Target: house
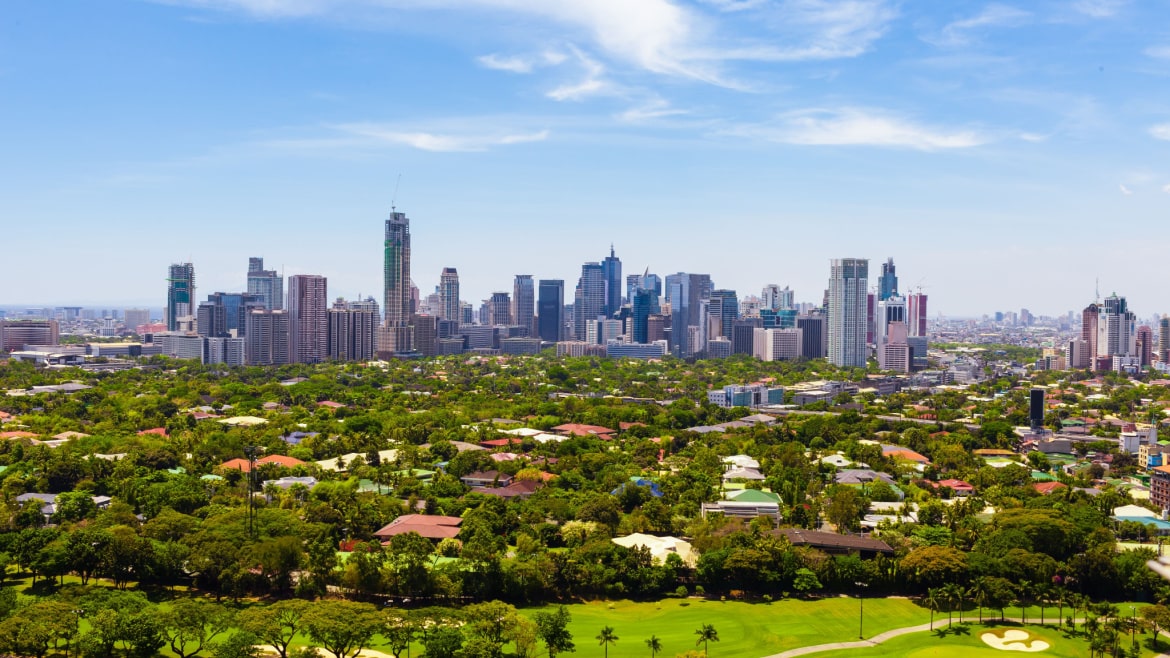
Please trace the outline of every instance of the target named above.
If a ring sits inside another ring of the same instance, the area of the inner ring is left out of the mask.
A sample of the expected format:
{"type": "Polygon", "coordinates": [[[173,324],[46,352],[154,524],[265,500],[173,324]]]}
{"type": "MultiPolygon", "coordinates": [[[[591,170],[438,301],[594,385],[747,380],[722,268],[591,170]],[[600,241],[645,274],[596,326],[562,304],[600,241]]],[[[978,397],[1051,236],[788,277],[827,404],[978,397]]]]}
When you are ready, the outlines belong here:
{"type": "MultiPolygon", "coordinates": [[[[282,467],[291,468],[302,465],[306,462],[283,455],[268,455],[256,460],[256,465],[275,464],[282,467]]],[[[251,468],[249,460],[241,458],[237,458],[228,461],[221,464],[219,468],[223,470],[228,470],[235,469],[246,473],[250,472],[251,468]]]]}
{"type": "Polygon", "coordinates": [[[392,536],[414,532],[425,538],[436,540],[457,537],[463,518],[437,515],[407,514],[397,518],[374,533],[374,536],[386,544],[392,536]]]}
{"type": "Polygon", "coordinates": [[[263,482],[263,487],[267,489],[270,485],[276,487],[286,490],[290,489],[293,485],[301,485],[311,490],[319,483],[316,478],[309,476],[301,477],[287,476],[274,480],[268,480],[263,482]]]}
{"type": "MultiPolygon", "coordinates": [[[[352,452],[333,458],[314,462],[324,470],[335,472],[340,472],[347,471],[352,463],[360,457],[365,464],[366,453],[362,453],[352,452]]],[[[394,462],[397,458],[397,450],[393,449],[383,450],[378,452],[379,460],[382,463],[387,463],[394,462]]]]}
{"type": "Polygon", "coordinates": [[[513,476],[494,470],[476,472],[470,473],[460,478],[461,482],[469,487],[505,487],[511,484],[513,480],[513,476]]]}
{"type": "Polygon", "coordinates": [[[921,465],[930,465],[929,459],[917,452],[913,450],[899,446],[883,444],[881,447],[883,456],[885,456],[896,461],[909,461],[921,465]]]}
{"type": "Polygon", "coordinates": [[[552,432],[567,436],[596,436],[607,440],[612,438],[615,430],[605,427],[574,423],[567,423],[552,428],[552,432]]]}
{"type": "Polygon", "coordinates": [[[761,464],[755,459],[747,455],[740,454],[726,457],[722,459],[725,469],[739,468],[754,469],[758,470],[761,464]]]}
{"type": "Polygon", "coordinates": [[[344,404],[333,401],[325,400],[327,401],[321,401],[317,403],[317,407],[326,408],[331,410],[335,410],[347,407],[344,404]]]}
{"type": "Polygon", "coordinates": [[[305,439],[318,436],[318,432],[312,432],[294,431],[280,438],[288,445],[298,445],[305,439]]]}
{"type": "Polygon", "coordinates": [[[752,489],[735,490],[726,492],[727,499],[701,505],[701,514],[705,517],[710,513],[719,513],[725,516],[750,519],[762,516],[769,517],[776,521],[780,521],[779,498],[776,494],[752,489]]]}
{"type": "Polygon", "coordinates": [[[611,540],[614,544],[628,548],[638,547],[647,549],[650,553],[652,560],[655,564],[664,564],[669,555],[674,554],[680,557],[684,565],[693,569],[697,563],[698,554],[694,551],[690,543],[678,538],[669,536],[661,537],[639,533],[635,533],[624,537],[618,537],[611,540]]]}
{"type": "Polygon", "coordinates": [[[867,469],[845,469],[837,472],[835,476],[835,482],[838,484],[846,484],[855,485],[866,484],[880,480],[892,486],[896,484],[893,478],[887,474],[867,469]]]}
{"type": "Polygon", "coordinates": [[[785,537],[794,546],[815,548],[831,555],[842,555],[857,554],[863,559],[872,558],[880,554],[890,556],[894,554],[894,549],[884,542],[873,538],[853,535],[843,535],[836,533],[808,530],[797,528],[783,528],[773,532],[785,537]]]}
{"type": "MultiPolygon", "coordinates": [[[[49,519],[56,511],[55,503],[59,494],[43,493],[25,493],[17,496],[14,500],[21,506],[30,501],[37,501],[44,516],[49,519]]],[[[93,496],[92,499],[98,509],[106,509],[109,505],[112,499],[107,496],[93,496]]]]}
{"type": "Polygon", "coordinates": [[[166,428],[161,427],[157,427],[137,432],[137,435],[141,436],[148,435],[156,435],[164,437],[169,437],[166,428]]]}
{"type": "Polygon", "coordinates": [[[728,482],[737,480],[762,481],[767,478],[755,468],[745,468],[735,467],[725,472],[722,476],[723,482],[728,482]]]}
{"type": "Polygon", "coordinates": [[[1042,495],[1048,495],[1059,489],[1066,488],[1066,485],[1060,482],[1052,481],[1048,482],[1042,482],[1031,485],[1036,491],[1042,495]]]}
{"type": "Polygon", "coordinates": [[[974,486],[960,479],[951,479],[946,479],[935,482],[931,481],[926,481],[927,484],[937,490],[944,488],[950,488],[955,497],[966,497],[974,494],[974,486]]]}
{"type": "Polygon", "coordinates": [[[268,420],[254,416],[246,415],[221,419],[217,422],[231,426],[253,426],[267,424],[268,420]]]}
{"type": "Polygon", "coordinates": [[[521,500],[529,498],[538,489],[543,486],[543,482],[530,480],[515,480],[506,486],[496,487],[473,487],[470,493],[476,493],[494,496],[508,500],[517,499],[521,500]]]}

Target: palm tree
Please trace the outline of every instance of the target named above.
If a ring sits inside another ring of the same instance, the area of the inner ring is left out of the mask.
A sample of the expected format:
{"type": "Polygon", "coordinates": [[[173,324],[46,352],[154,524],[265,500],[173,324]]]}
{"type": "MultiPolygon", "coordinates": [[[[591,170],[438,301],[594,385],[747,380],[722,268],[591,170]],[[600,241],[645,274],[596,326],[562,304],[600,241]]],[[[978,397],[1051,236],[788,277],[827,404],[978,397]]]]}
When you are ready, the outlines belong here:
{"type": "Polygon", "coordinates": [[[986,583],[981,577],[972,587],[969,592],[973,601],[978,605],[979,622],[982,623],[982,611],[988,599],[988,593],[986,583]]]}
{"type": "Polygon", "coordinates": [[[605,626],[596,638],[602,646],[604,646],[606,658],[608,657],[608,645],[615,643],[619,639],[614,630],[613,627],[605,626]]]}
{"type": "Polygon", "coordinates": [[[947,601],[949,618],[948,619],[948,626],[952,623],[951,615],[957,606],[959,613],[959,622],[962,623],[962,615],[965,591],[963,587],[955,583],[948,583],[943,589],[944,594],[947,601]]]}
{"type": "Polygon", "coordinates": [[[940,588],[930,588],[927,593],[926,602],[930,612],[930,630],[933,630],[933,616],[942,599],[942,593],[940,588]]]}
{"type": "Polygon", "coordinates": [[[702,643],[704,648],[704,656],[708,655],[708,645],[709,641],[719,641],[718,633],[712,624],[703,624],[700,629],[696,630],[695,633],[698,637],[696,644],[702,643]]]}
{"type": "Polygon", "coordinates": [[[645,640],[645,643],[651,651],[651,658],[656,658],[657,653],[662,650],[662,647],[660,639],[653,635],[651,637],[645,640]]]}
{"type": "Polygon", "coordinates": [[[1028,600],[1033,591],[1032,583],[1027,580],[1021,580],[1018,585],[1017,590],[1017,601],[1021,609],[1021,623],[1026,625],[1026,609],[1028,600]]]}

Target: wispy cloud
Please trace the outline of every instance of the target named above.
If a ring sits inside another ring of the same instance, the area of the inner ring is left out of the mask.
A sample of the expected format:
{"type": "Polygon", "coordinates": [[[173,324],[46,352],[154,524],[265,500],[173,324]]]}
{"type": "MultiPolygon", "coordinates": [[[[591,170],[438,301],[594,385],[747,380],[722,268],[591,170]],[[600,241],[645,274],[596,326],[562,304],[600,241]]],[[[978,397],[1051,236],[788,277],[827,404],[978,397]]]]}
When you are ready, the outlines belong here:
{"type": "Polygon", "coordinates": [[[1161,188],[1164,193],[1170,194],[1170,183],[1168,183],[1161,188]]]}
{"type": "Polygon", "coordinates": [[[340,132],[363,139],[368,143],[391,145],[403,145],[426,151],[439,152],[464,152],[485,151],[492,147],[543,141],[551,134],[547,129],[532,133],[515,133],[474,134],[440,133],[420,131],[407,131],[379,124],[358,123],[335,126],[340,132]]]}
{"type": "Polygon", "coordinates": [[[1074,10],[1085,15],[1095,18],[1108,18],[1114,16],[1128,3],[1127,0],[1078,0],[1072,4],[1074,10]]]}
{"type": "Polygon", "coordinates": [[[1133,191],[1124,184],[1119,184],[1119,189],[1122,194],[1126,196],[1132,195],[1133,191]]]}
{"type": "Polygon", "coordinates": [[[1152,46],[1143,50],[1144,54],[1150,57],[1160,59],[1170,59],[1170,45],[1160,45],[1156,46],[1152,46]]]}
{"type": "Polygon", "coordinates": [[[971,17],[952,22],[943,27],[937,34],[924,37],[927,42],[938,46],[953,47],[967,45],[975,40],[975,33],[985,28],[1002,27],[1017,27],[1025,23],[1032,16],[1027,12],[1007,5],[993,4],[987,6],[979,13],[971,17]]]}
{"type": "Polygon", "coordinates": [[[718,43],[698,49],[695,53],[696,58],[718,61],[744,60],[782,62],[852,58],[865,53],[885,34],[898,12],[885,0],[789,0],[770,13],[768,22],[780,34],[770,36],[765,43],[718,43]],[[785,41],[787,45],[774,45],[785,41]]]}
{"type": "Polygon", "coordinates": [[[554,66],[563,62],[568,58],[563,53],[552,51],[546,51],[538,55],[532,56],[523,56],[519,55],[507,56],[496,54],[489,54],[477,58],[477,62],[486,68],[521,74],[530,73],[540,66],[554,66]]]}
{"type": "Polygon", "coordinates": [[[1153,125],[1149,130],[1150,135],[1157,139],[1170,141],[1170,123],[1153,125]]]}
{"type": "Polygon", "coordinates": [[[726,12],[734,12],[757,8],[767,3],[769,0],[700,0],[705,4],[726,12]]]}
{"type": "Polygon", "coordinates": [[[617,115],[618,119],[625,122],[636,123],[664,117],[687,114],[687,111],[671,107],[670,103],[663,99],[655,99],[629,109],[617,115]]]}
{"type": "Polygon", "coordinates": [[[969,148],[987,143],[989,139],[971,130],[954,130],[929,127],[886,113],[850,108],[836,110],[814,109],[803,110],[783,115],[773,122],[738,127],[724,132],[735,135],[763,139],[779,143],[807,145],[893,147],[929,151],[969,148]]]}
{"type": "Polygon", "coordinates": [[[571,46],[570,49],[580,64],[584,72],[584,78],[575,82],[561,85],[547,92],[545,96],[558,101],[575,101],[610,90],[611,86],[603,78],[605,67],[584,53],[580,49],[571,46]]]}

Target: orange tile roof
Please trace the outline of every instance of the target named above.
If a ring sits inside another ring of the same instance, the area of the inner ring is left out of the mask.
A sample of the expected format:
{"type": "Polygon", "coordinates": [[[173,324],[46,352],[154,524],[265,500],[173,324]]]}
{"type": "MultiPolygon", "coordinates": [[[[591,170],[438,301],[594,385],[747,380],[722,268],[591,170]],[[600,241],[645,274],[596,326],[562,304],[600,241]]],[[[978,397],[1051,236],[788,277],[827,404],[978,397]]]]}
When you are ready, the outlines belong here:
{"type": "Polygon", "coordinates": [[[1034,484],[1033,487],[1036,491],[1044,495],[1051,494],[1054,490],[1067,487],[1062,482],[1043,482],[1034,484]]]}
{"type": "Polygon", "coordinates": [[[169,435],[168,434],[166,428],[161,427],[153,428],[137,432],[138,435],[157,435],[165,437],[169,435]]]}

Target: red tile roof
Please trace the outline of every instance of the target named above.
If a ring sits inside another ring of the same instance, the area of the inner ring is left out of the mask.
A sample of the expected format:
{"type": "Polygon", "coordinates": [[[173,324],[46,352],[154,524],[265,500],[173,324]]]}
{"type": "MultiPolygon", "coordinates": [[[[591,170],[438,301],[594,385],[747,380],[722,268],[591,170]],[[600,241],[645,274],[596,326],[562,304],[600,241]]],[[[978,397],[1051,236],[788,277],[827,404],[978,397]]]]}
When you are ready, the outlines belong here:
{"type": "MultiPolygon", "coordinates": [[[[290,468],[304,464],[303,461],[290,457],[282,455],[269,455],[256,460],[257,465],[270,464],[276,464],[285,467],[290,468]]],[[[225,462],[220,465],[220,469],[226,470],[235,469],[246,473],[250,471],[250,465],[248,459],[236,458],[225,462]]]]}
{"type": "Polygon", "coordinates": [[[1060,482],[1043,482],[1034,484],[1033,487],[1036,491],[1043,495],[1047,495],[1058,489],[1067,487],[1066,485],[1060,482]]]}
{"type": "Polygon", "coordinates": [[[138,435],[157,435],[167,437],[168,435],[166,428],[161,427],[153,428],[137,432],[138,435]]]}
{"type": "Polygon", "coordinates": [[[434,539],[452,538],[458,535],[462,518],[446,516],[411,514],[407,514],[399,517],[374,533],[375,537],[385,540],[396,535],[414,532],[425,538],[434,539]]]}

